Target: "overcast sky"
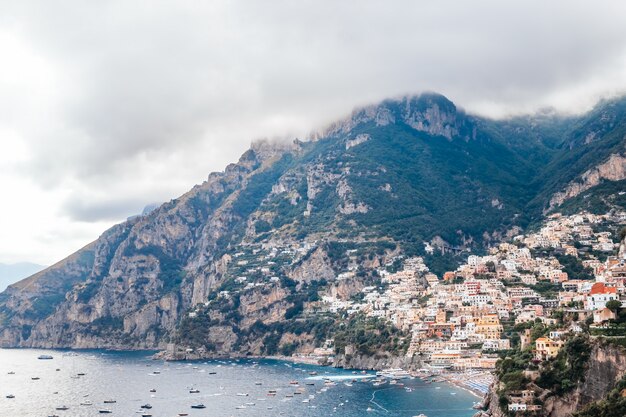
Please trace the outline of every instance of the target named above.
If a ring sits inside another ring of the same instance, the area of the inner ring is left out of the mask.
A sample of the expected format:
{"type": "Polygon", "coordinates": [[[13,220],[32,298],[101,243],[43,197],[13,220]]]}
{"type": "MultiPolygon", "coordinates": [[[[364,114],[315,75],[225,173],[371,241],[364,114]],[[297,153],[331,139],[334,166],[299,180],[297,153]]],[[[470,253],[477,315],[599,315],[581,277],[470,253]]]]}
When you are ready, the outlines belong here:
{"type": "Polygon", "coordinates": [[[626,2],[524,1],[371,1],[303,0],[267,1],[4,1],[0,2],[0,262],[28,261],[51,264],[96,238],[106,228],[140,211],[148,203],[173,199],[238,157],[254,139],[265,137],[301,137],[349,113],[355,107],[391,97],[428,90],[440,92],[470,112],[496,117],[552,106],[564,112],[579,112],[589,108],[600,97],[626,92],[626,2]]]}

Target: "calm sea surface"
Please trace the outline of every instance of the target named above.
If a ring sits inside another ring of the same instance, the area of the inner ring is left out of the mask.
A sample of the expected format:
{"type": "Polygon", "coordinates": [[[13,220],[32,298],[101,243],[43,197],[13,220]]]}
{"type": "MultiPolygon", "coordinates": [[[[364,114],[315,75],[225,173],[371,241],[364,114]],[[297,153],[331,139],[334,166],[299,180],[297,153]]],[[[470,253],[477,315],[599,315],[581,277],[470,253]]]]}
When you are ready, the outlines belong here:
{"type": "Polygon", "coordinates": [[[409,417],[422,413],[430,417],[470,417],[476,412],[471,408],[477,398],[464,390],[442,383],[427,384],[420,380],[403,380],[404,386],[386,384],[376,387],[370,382],[349,382],[355,378],[363,378],[362,374],[332,368],[293,364],[278,361],[262,360],[178,362],[170,363],[150,359],[151,352],[68,351],[19,349],[15,350],[0,350],[0,417],[36,417],[56,415],[61,417],[104,416],[140,416],[144,413],[157,417],[172,417],[186,412],[190,417],[267,416],[340,416],[345,417],[370,416],[409,417]],[[53,360],[37,360],[40,354],[52,354],[53,360]],[[337,381],[335,386],[325,386],[324,377],[337,381]],[[205,404],[206,409],[192,409],[191,404],[205,404]],[[100,414],[99,409],[110,409],[112,414],[100,414]],[[144,404],[151,404],[151,409],[140,409],[144,404]],[[62,411],[55,408],[64,405],[69,409],[62,411]],[[108,399],[117,401],[112,404],[103,404],[108,399]],[[190,389],[198,389],[200,393],[189,393],[190,389]],[[268,395],[271,389],[277,393],[273,396],[268,395]],[[80,405],[89,401],[93,405],[80,405]],[[300,385],[290,384],[296,380],[300,385]]]}

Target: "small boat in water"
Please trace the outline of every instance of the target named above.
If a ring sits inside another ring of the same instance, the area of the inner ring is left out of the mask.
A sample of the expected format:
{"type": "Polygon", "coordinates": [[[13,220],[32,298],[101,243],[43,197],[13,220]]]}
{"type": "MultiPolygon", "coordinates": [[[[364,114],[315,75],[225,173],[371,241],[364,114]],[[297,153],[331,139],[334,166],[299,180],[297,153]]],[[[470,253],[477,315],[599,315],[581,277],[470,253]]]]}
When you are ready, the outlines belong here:
{"type": "Polygon", "coordinates": [[[49,355],[39,355],[38,358],[40,360],[49,360],[53,359],[53,356],[49,355]]]}
{"type": "Polygon", "coordinates": [[[149,404],[145,404],[143,405],[139,408],[146,409],[150,409],[153,407],[149,404]]]}
{"type": "Polygon", "coordinates": [[[152,388],[154,389],[150,389],[150,392],[154,393],[155,391],[156,393],[156,389],[152,388]]]}
{"type": "Polygon", "coordinates": [[[116,403],[116,400],[112,399],[110,399],[102,401],[106,404],[112,404],[116,403]]]}
{"type": "Polygon", "coordinates": [[[62,405],[55,408],[57,410],[64,411],[69,409],[70,408],[65,405],[62,405]]]}
{"type": "Polygon", "coordinates": [[[6,395],[7,400],[8,399],[12,399],[16,397],[12,394],[8,394],[10,395],[6,395]]]}
{"type": "Polygon", "coordinates": [[[31,377],[31,380],[38,380],[41,378],[37,377],[31,377]]]}
{"type": "Polygon", "coordinates": [[[191,405],[191,408],[196,409],[203,409],[207,407],[203,404],[197,404],[195,405],[191,405]]]}
{"type": "Polygon", "coordinates": [[[200,393],[200,390],[198,389],[191,389],[190,388],[189,393],[200,393]]]}
{"type": "Polygon", "coordinates": [[[80,403],[81,406],[90,406],[94,404],[89,400],[86,400],[86,401],[80,403]]]}
{"type": "Polygon", "coordinates": [[[99,409],[98,413],[99,412],[101,414],[110,414],[113,412],[109,409],[99,409]]]}

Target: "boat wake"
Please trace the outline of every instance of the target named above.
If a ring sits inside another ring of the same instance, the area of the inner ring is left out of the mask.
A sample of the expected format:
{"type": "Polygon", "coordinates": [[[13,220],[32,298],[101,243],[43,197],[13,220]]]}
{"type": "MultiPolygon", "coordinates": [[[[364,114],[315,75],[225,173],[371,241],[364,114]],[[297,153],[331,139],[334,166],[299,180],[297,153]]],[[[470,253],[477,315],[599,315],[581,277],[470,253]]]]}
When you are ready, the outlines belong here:
{"type": "Polygon", "coordinates": [[[388,390],[393,388],[387,388],[383,389],[377,390],[372,393],[372,398],[368,401],[373,404],[380,409],[387,413],[391,412],[390,411],[375,401],[375,396],[377,392],[388,390]]]}

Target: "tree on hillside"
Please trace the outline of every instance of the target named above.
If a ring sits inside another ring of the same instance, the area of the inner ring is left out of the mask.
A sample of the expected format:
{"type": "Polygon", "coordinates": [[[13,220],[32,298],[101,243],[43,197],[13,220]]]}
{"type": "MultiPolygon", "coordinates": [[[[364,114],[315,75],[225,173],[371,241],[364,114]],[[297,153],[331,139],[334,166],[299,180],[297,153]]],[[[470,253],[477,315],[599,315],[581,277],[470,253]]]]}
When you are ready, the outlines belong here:
{"type": "Polygon", "coordinates": [[[607,308],[615,313],[618,313],[621,308],[621,302],[617,300],[611,300],[606,303],[606,308],[607,308]]]}

